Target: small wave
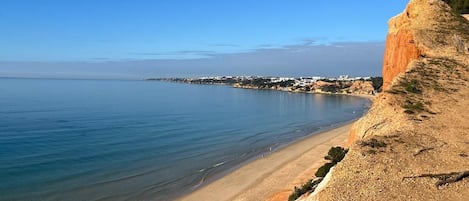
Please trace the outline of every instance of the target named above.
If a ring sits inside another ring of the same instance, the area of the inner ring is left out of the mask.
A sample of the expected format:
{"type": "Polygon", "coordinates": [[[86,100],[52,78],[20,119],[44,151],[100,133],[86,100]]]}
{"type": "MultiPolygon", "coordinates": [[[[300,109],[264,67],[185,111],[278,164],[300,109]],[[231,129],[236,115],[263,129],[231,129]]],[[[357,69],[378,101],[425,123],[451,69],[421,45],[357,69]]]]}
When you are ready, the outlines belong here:
{"type": "Polygon", "coordinates": [[[197,172],[201,173],[206,171],[209,170],[216,168],[222,165],[223,165],[229,161],[222,161],[224,162],[217,163],[207,168],[203,168],[198,170],[197,172]]]}
{"type": "Polygon", "coordinates": [[[193,189],[197,189],[199,187],[203,184],[204,184],[208,175],[208,173],[204,174],[204,175],[197,184],[192,187],[193,189]]]}
{"type": "Polygon", "coordinates": [[[215,168],[222,165],[226,163],[228,161],[225,161],[218,163],[212,166],[214,168],[215,168]]]}

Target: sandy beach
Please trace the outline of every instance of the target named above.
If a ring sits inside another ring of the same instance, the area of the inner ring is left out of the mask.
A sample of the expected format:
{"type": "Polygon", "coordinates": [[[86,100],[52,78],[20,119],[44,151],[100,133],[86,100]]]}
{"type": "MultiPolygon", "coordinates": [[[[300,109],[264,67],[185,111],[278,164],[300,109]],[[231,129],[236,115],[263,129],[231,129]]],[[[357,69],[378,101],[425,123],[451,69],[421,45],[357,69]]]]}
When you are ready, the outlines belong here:
{"type": "Polygon", "coordinates": [[[330,147],[344,144],[347,139],[349,130],[352,123],[346,125],[316,134],[285,147],[269,155],[251,162],[245,165],[221,178],[179,199],[182,201],[197,201],[201,200],[212,201],[226,201],[230,200],[243,201],[265,200],[272,201],[282,201],[287,200],[294,186],[298,186],[311,179],[318,167],[325,163],[324,156],[330,147]]]}

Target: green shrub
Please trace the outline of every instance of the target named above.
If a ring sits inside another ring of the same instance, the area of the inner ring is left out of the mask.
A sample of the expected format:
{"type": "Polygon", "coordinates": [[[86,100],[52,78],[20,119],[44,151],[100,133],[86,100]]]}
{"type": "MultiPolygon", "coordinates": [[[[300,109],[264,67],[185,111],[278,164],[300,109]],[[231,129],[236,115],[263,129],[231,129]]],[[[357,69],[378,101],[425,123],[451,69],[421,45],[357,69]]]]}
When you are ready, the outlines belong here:
{"type": "Polygon", "coordinates": [[[326,156],[325,157],[326,160],[330,160],[331,162],[335,164],[341,161],[345,156],[348,151],[348,149],[344,149],[343,147],[336,146],[338,147],[333,147],[328,151],[328,155],[326,156]]]}
{"type": "Polygon", "coordinates": [[[432,84],[432,88],[436,91],[444,91],[444,90],[443,86],[436,82],[432,84]]]}
{"type": "Polygon", "coordinates": [[[384,141],[380,141],[374,138],[373,138],[368,141],[363,141],[359,144],[363,147],[366,146],[368,146],[372,148],[377,148],[386,147],[387,145],[384,141]]]}
{"type": "Polygon", "coordinates": [[[381,92],[382,90],[383,82],[383,78],[381,77],[372,77],[371,80],[372,81],[372,85],[375,91],[377,92],[381,92]]]}
{"type": "Polygon", "coordinates": [[[407,109],[404,111],[404,113],[409,114],[415,114],[415,112],[411,110],[407,109]]]}
{"type": "Polygon", "coordinates": [[[293,201],[297,199],[301,196],[306,193],[313,192],[317,186],[322,180],[323,179],[316,179],[314,180],[310,180],[301,186],[301,188],[299,188],[295,186],[294,190],[287,200],[292,201],[293,201]]]}
{"type": "Polygon", "coordinates": [[[469,0],[442,0],[444,1],[450,5],[452,7],[453,11],[459,14],[469,13],[469,0]]]}
{"type": "Polygon", "coordinates": [[[325,164],[319,168],[315,174],[316,177],[325,177],[325,175],[329,172],[330,168],[334,166],[343,159],[348,151],[349,150],[342,147],[338,146],[336,147],[331,147],[326,156],[324,157],[326,160],[330,160],[331,162],[325,164]]]}
{"type": "MultiPolygon", "coordinates": [[[[404,105],[403,106],[404,109],[415,112],[416,111],[422,111],[424,110],[423,103],[419,102],[415,102],[417,103],[408,103],[404,105]]],[[[406,113],[408,113],[407,111],[406,113]]]]}
{"type": "MultiPolygon", "coordinates": [[[[330,169],[343,159],[348,151],[348,149],[345,149],[341,147],[337,146],[338,147],[331,147],[327,154],[324,158],[331,161],[331,162],[325,164],[318,169],[315,174],[316,177],[325,177],[326,175],[330,170],[330,169]]],[[[295,200],[304,194],[310,192],[314,191],[314,188],[323,180],[321,179],[316,179],[315,181],[311,180],[306,183],[300,188],[299,188],[295,186],[294,190],[291,195],[290,195],[288,200],[290,201],[294,201],[295,200]]]]}
{"type": "Polygon", "coordinates": [[[421,93],[421,89],[420,91],[417,87],[418,81],[415,79],[414,78],[411,82],[407,82],[403,83],[404,86],[406,91],[410,93],[421,93]]]}
{"type": "Polygon", "coordinates": [[[407,93],[403,91],[398,89],[388,89],[390,90],[385,90],[384,92],[392,94],[403,94],[407,93]]]}
{"type": "Polygon", "coordinates": [[[315,174],[316,177],[325,177],[326,175],[329,171],[335,164],[336,163],[327,163],[325,164],[318,169],[315,174]]]}
{"type": "Polygon", "coordinates": [[[299,189],[295,186],[294,190],[290,196],[289,195],[288,201],[294,201],[299,198],[302,194],[300,194],[299,189]]]}
{"type": "Polygon", "coordinates": [[[299,188],[295,186],[293,193],[290,195],[288,200],[291,201],[293,201],[300,197],[300,196],[313,190],[313,188],[316,184],[313,183],[313,180],[310,180],[304,184],[303,185],[301,188],[299,188]]]}

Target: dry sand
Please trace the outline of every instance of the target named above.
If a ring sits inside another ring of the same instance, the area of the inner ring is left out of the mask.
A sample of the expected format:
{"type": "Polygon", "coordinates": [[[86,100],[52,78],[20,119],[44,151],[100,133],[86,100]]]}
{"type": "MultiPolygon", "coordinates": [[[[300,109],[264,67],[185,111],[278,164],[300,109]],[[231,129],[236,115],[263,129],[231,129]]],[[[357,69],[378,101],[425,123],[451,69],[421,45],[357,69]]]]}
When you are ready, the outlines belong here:
{"type": "Polygon", "coordinates": [[[348,124],[343,126],[308,137],[304,139],[279,150],[263,158],[258,159],[243,166],[231,173],[186,196],[180,199],[182,201],[220,201],[235,200],[239,201],[264,200],[274,201],[287,200],[294,186],[298,186],[311,179],[318,167],[326,162],[323,158],[326,154],[330,147],[344,144],[347,139],[349,130],[352,124],[348,124]]]}

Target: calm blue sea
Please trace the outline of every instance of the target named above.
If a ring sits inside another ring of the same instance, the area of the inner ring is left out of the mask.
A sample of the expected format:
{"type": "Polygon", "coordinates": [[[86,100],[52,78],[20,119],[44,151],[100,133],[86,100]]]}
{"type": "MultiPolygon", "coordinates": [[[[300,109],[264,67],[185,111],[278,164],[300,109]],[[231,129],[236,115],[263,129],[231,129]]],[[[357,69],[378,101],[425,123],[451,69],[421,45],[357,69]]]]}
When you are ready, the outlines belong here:
{"type": "Polygon", "coordinates": [[[18,79],[0,79],[0,200],[10,201],[21,200],[29,201],[46,200],[68,201],[123,200],[169,200],[184,192],[190,191],[233,168],[260,155],[304,137],[313,132],[347,122],[361,116],[368,106],[368,101],[361,98],[345,96],[302,94],[275,91],[238,89],[225,86],[212,86],[143,81],[18,79]]]}

